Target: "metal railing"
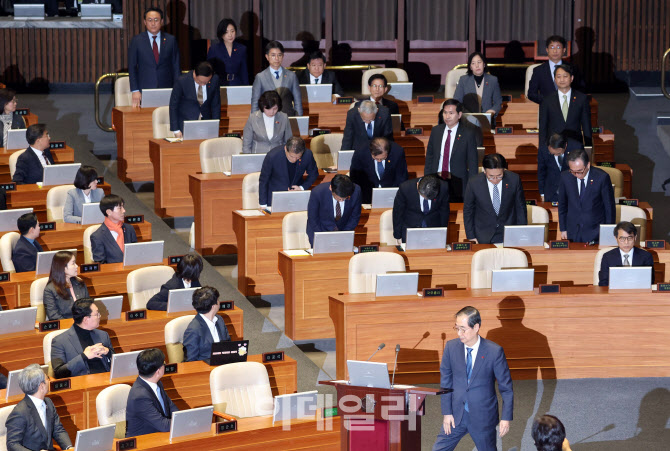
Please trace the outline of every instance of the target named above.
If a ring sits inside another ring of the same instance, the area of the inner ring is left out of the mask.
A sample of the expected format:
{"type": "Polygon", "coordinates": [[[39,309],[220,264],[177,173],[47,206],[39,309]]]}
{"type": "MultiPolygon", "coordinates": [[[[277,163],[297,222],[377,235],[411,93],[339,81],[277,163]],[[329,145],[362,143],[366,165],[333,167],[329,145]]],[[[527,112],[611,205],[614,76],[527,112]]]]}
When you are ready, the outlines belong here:
{"type": "Polygon", "coordinates": [[[670,55],[670,48],[665,51],[661,63],[661,89],[663,94],[666,98],[670,99],[670,94],[667,90],[665,86],[666,74],[666,65],[667,59],[670,55]]]}
{"type": "MultiPolygon", "coordinates": [[[[488,64],[487,62],[486,67],[493,67],[516,68],[527,68],[531,65],[537,63],[494,63],[488,64]]],[[[454,69],[468,68],[468,64],[464,63],[454,66],[453,70],[454,69]]]]}

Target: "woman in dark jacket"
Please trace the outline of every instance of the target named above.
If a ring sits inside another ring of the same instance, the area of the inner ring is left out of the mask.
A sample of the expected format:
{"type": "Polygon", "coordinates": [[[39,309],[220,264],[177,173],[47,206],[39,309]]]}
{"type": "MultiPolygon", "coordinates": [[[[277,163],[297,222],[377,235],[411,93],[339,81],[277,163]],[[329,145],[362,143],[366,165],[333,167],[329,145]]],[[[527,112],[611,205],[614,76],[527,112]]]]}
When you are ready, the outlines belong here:
{"type": "Polygon", "coordinates": [[[5,143],[7,139],[8,131],[11,129],[21,129],[26,127],[24,119],[16,112],[17,104],[16,92],[10,89],[0,89],[0,147],[5,147],[5,143]]]}
{"type": "Polygon", "coordinates": [[[178,264],[176,272],[169,281],[162,285],[160,291],[151,298],[147,304],[147,309],[152,310],[157,310],[166,311],[167,307],[169,291],[177,289],[192,288],[200,287],[199,277],[203,267],[203,263],[201,257],[196,254],[186,254],[178,264]]]}
{"type": "Polygon", "coordinates": [[[234,21],[228,18],[221,20],[217,27],[217,36],[220,40],[218,43],[211,45],[207,55],[207,60],[211,63],[219,77],[221,86],[240,86],[249,85],[247,66],[247,51],[244,45],[234,42],[236,37],[237,27],[234,21]]]}
{"type": "Polygon", "coordinates": [[[58,251],[53,258],[48,281],[43,294],[43,301],[48,319],[52,320],[72,318],[72,306],[76,300],[89,297],[89,293],[85,284],[78,276],[78,266],[76,263],[75,254],[68,251],[58,251]]]}

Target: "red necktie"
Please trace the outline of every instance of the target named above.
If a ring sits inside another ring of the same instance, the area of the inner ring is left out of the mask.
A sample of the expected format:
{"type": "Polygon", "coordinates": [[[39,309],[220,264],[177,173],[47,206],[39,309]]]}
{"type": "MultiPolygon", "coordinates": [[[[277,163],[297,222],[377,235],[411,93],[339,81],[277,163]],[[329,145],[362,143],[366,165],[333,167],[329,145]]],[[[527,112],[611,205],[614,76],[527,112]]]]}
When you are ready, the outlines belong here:
{"type": "Polygon", "coordinates": [[[159,52],[157,42],[156,43],[157,36],[154,35],[153,38],[153,43],[152,47],[155,60],[158,65],[159,59],[159,52]]]}
{"type": "Polygon", "coordinates": [[[448,135],[445,144],[443,152],[444,156],[443,158],[443,162],[441,170],[441,178],[448,178],[449,172],[450,151],[451,131],[452,130],[448,130],[448,135]]]}

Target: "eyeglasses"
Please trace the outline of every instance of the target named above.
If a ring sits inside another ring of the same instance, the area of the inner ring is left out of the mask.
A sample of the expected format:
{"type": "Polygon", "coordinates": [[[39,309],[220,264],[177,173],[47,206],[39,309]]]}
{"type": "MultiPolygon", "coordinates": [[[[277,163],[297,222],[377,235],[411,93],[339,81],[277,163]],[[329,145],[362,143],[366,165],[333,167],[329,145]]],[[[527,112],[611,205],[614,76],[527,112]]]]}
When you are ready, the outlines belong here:
{"type": "Polygon", "coordinates": [[[617,240],[621,242],[631,242],[635,240],[635,236],[619,236],[621,237],[617,237],[617,240]]]}
{"type": "Polygon", "coordinates": [[[163,19],[159,18],[147,18],[146,21],[150,23],[158,23],[163,19]]]}
{"type": "Polygon", "coordinates": [[[96,312],[95,314],[88,315],[88,317],[101,317],[101,316],[100,312],[96,312]]]}
{"type": "Polygon", "coordinates": [[[372,88],[377,88],[375,89],[384,88],[387,86],[378,84],[374,84],[369,86],[372,88]]]}
{"type": "Polygon", "coordinates": [[[456,333],[464,333],[473,328],[467,328],[454,326],[453,329],[456,333]]]}
{"type": "Polygon", "coordinates": [[[274,54],[268,54],[269,58],[278,59],[283,57],[283,54],[281,53],[276,53],[274,54]]]}
{"type": "Polygon", "coordinates": [[[583,168],[583,169],[578,171],[570,170],[569,172],[574,175],[581,175],[586,173],[587,169],[588,168],[583,168]]]}
{"type": "Polygon", "coordinates": [[[486,177],[489,181],[493,181],[500,180],[503,178],[503,175],[493,175],[489,176],[486,176],[486,177]]]}

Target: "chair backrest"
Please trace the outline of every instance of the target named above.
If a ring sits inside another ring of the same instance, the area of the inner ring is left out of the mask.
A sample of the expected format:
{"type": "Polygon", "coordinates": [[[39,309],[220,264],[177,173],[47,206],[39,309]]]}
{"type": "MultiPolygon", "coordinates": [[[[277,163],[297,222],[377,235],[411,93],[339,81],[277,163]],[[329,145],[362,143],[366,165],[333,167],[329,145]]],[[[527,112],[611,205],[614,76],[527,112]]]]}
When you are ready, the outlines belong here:
{"type": "Polygon", "coordinates": [[[544,241],[547,242],[549,230],[548,231],[549,218],[549,214],[547,210],[542,207],[535,205],[527,205],[527,216],[529,225],[536,225],[545,224],[545,234],[544,241]]]}
{"type": "Polygon", "coordinates": [[[30,288],[30,307],[37,307],[37,313],[36,322],[42,322],[48,320],[43,302],[43,298],[44,290],[48,282],[48,277],[43,277],[32,281],[30,288]]]}
{"type": "Polygon", "coordinates": [[[611,182],[614,186],[614,197],[617,198],[622,197],[624,180],[622,171],[616,168],[602,166],[598,166],[598,168],[606,172],[610,176],[611,182]]]}
{"type": "Polygon", "coordinates": [[[456,89],[459,81],[461,77],[467,73],[467,68],[459,68],[457,69],[453,69],[448,72],[445,77],[445,98],[448,99],[453,98],[456,89]]]}
{"type": "Polygon", "coordinates": [[[171,320],[165,325],[164,332],[165,342],[167,351],[167,355],[169,363],[180,363],[184,361],[183,337],[186,329],[195,316],[196,315],[187,315],[171,320]]]}
{"type": "Polygon", "coordinates": [[[243,179],[242,184],[242,201],[243,209],[255,209],[259,208],[259,182],[260,172],[255,172],[246,175],[243,179]]]}
{"type": "MultiPolygon", "coordinates": [[[[318,168],[325,168],[337,165],[338,152],[343,149],[341,149],[343,137],[343,133],[333,133],[314,137],[310,144],[310,149],[312,152],[318,168]]],[[[348,151],[353,149],[344,149],[348,151]]]]}
{"type": "Polygon", "coordinates": [[[597,253],[594,260],[594,264],[593,283],[594,286],[598,286],[599,282],[599,270],[600,272],[602,258],[605,253],[616,248],[614,247],[605,247],[607,248],[600,249],[597,253]]]}
{"type": "Polygon", "coordinates": [[[639,237],[640,241],[646,241],[646,231],[647,219],[646,212],[642,208],[633,206],[623,205],[616,204],[616,222],[627,221],[639,226],[639,237]]]}
{"type": "Polygon", "coordinates": [[[195,223],[194,221],[191,225],[189,232],[189,245],[192,250],[195,249],[195,223]]]}
{"type": "Polygon", "coordinates": [[[152,296],[159,292],[161,286],[169,280],[175,272],[170,266],[150,266],[131,271],[127,277],[127,291],[131,310],[145,309],[148,302],[152,296]]]}
{"type": "Polygon", "coordinates": [[[525,87],[524,92],[526,97],[528,97],[529,83],[532,77],[533,71],[536,67],[540,66],[539,62],[538,64],[533,64],[527,67],[526,71],[525,80],[525,87]]]}
{"type": "Polygon", "coordinates": [[[202,173],[206,173],[227,172],[231,171],[231,155],[242,153],[242,140],[234,137],[220,137],[204,140],[199,146],[201,169],[202,173]]]}
{"type": "Polygon", "coordinates": [[[152,114],[153,139],[162,139],[168,137],[173,137],[174,135],[170,129],[169,106],[162,106],[155,109],[152,114]]]}
{"type": "Polygon", "coordinates": [[[240,362],[216,367],[210,374],[210,386],[212,402],[214,410],[241,418],[266,415],[272,414],[274,405],[268,374],[264,365],[257,362],[240,362]]]}
{"type": "Polygon", "coordinates": [[[130,89],[130,84],[128,75],[123,77],[118,77],[115,81],[114,87],[115,93],[115,107],[128,106],[132,106],[132,93],[130,89]]]}
{"type": "Polygon", "coordinates": [[[307,212],[305,211],[288,213],[282,220],[282,229],[283,249],[309,249],[310,247],[308,236],[306,232],[307,218],[307,212]]]}
{"type": "Polygon", "coordinates": [[[2,266],[3,271],[13,273],[15,272],[15,268],[12,259],[12,252],[14,247],[19,239],[21,235],[17,232],[8,232],[0,237],[0,262],[2,266]]]}
{"type": "Polygon", "coordinates": [[[405,70],[397,68],[376,68],[363,71],[361,82],[361,91],[362,95],[370,95],[368,81],[371,76],[375,74],[383,74],[387,80],[388,84],[392,84],[394,82],[408,82],[409,80],[407,72],[405,70]]]}
{"type": "Polygon", "coordinates": [[[12,179],[15,173],[17,160],[20,155],[24,152],[25,152],[25,149],[21,150],[19,150],[12,153],[9,157],[9,163],[10,176],[12,179]]]}
{"type": "Polygon", "coordinates": [[[6,421],[8,417],[14,409],[15,405],[11,405],[0,408],[0,451],[7,451],[6,440],[7,431],[6,426],[6,421]]]}
{"type": "Polygon", "coordinates": [[[62,333],[66,332],[69,329],[60,329],[48,333],[43,339],[43,349],[44,361],[49,367],[48,372],[50,379],[55,377],[53,369],[51,362],[51,346],[53,339],[62,333]]]}
{"type": "Polygon", "coordinates": [[[91,236],[102,224],[95,224],[97,225],[92,225],[86,228],[83,235],[84,260],[86,264],[93,263],[92,247],[91,242],[91,236]]]}
{"type": "Polygon", "coordinates": [[[393,210],[391,209],[383,212],[380,217],[380,223],[379,227],[380,235],[380,245],[395,245],[396,241],[393,235],[393,210]]]}
{"type": "Polygon", "coordinates": [[[479,288],[491,288],[491,270],[514,267],[515,268],[524,267],[528,267],[528,263],[527,258],[523,251],[516,249],[494,248],[496,249],[485,249],[475,252],[472,258],[471,269],[471,279],[470,288],[474,289],[479,288]]]}
{"type": "Polygon", "coordinates": [[[388,252],[372,252],[374,253],[357,254],[350,259],[349,266],[348,291],[352,294],[357,293],[372,293],[376,291],[376,276],[379,274],[384,274],[390,271],[406,271],[404,258],[399,254],[388,252]]]}
{"type": "Polygon", "coordinates": [[[96,408],[98,423],[99,427],[111,424],[116,424],[115,438],[125,438],[126,428],[126,415],[127,399],[132,386],[125,384],[116,384],[105,388],[96,396],[96,408]]]}
{"type": "Polygon", "coordinates": [[[61,186],[56,186],[48,190],[46,199],[47,217],[47,221],[52,222],[63,222],[64,216],[64,207],[67,196],[67,194],[70,190],[75,188],[74,185],[63,185],[61,186]]]}

